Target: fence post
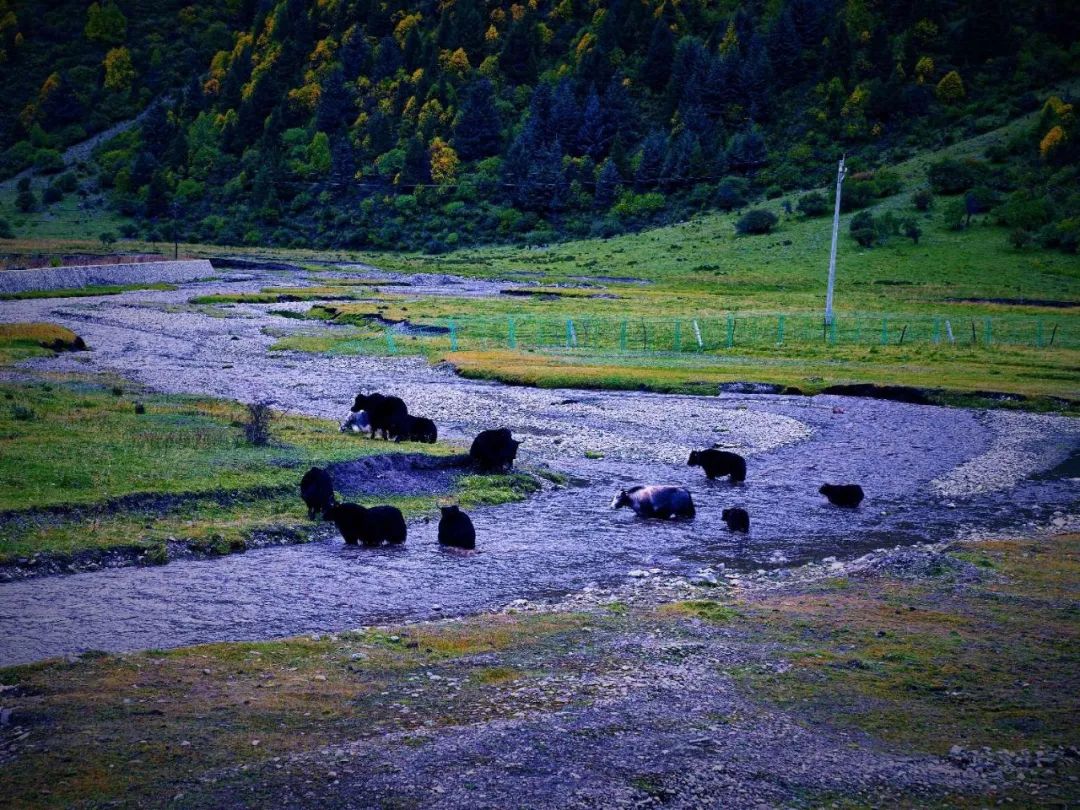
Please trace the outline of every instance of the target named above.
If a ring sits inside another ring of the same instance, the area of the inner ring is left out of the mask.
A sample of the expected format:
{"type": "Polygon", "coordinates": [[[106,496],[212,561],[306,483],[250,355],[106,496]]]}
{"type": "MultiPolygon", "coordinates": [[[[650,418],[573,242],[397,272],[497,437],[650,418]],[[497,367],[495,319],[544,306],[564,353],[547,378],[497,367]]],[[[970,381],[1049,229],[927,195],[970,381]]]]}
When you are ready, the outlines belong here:
{"type": "Polygon", "coordinates": [[[983,341],[985,345],[989,346],[992,341],[992,332],[991,319],[988,317],[984,319],[984,336],[983,341]]]}
{"type": "Polygon", "coordinates": [[[692,321],[692,323],[694,332],[698,348],[698,351],[703,351],[704,348],[702,336],[699,325],[696,319],[692,321]]]}
{"type": "Polygon", "coordinates": [[[566,326],[566,336],[567,348],[573,348],[577,346],[577,338],[576,333],[572,319],[567,319],[566,326]]]}
{"type": "Polygon", "coordinates": [[[732,348],[734,343],[734,333],[735,323],[732,315],[727,315],[727,335],[726,348],[732,348]]]}
{"type": "Polygon", "coordinates": [[[457,333],[457,329],[455,321],[452,318],[449,323],[450,335],[450,341],[451,351],[457,351],[458,347],[457,333]]]}
{"type": "Polygon", "coordinates": [[[1036,338],[1035,343],[1037,348],[1043,348],[1043,323],[1042,319],[1038,319],[1036,323],[1036,338]]]}
{"type": "Polygon", "coordinates": [[[675,320],[674,325],[674,348],[675,352],[681,352],[681,323],[679,320],[675,320]]]}
{"type": "Polygon", "coordinates": [[[516,323],[514,318],[510,317],[508,320],[508,344],[510,349],[517,349],[516,330],[516,323]]]}
{"type": "Polygon", "coordinates": [[[882,318],[881,345],[888,345],[888,325],[887,318],[882,318]]]}
{"type": "Polygon", "coordinates": [[[950,343],[951,344],[955,344],[955,340],[952,329],[950,320],[946,319],[945,324],[947,337],[950,343]]]}
{"type": "Polygon", "coordinates": [[[623,320],[621,324],[619,342],[619,349],[624,352],[627,350],[627,321],[623,320]]]}
{"type": "Polygon", "coordinates": [[[778,320],[777,337],[777,341],[778,345],[782,345],[784,343],[785,315],[780,315],[778,320]]]}
{"type": "Polygon", "coordinates": [[[397,349],[393,335],[389,328],[384,331],[388,352],[391,354],[396,354],[397,349]]]}

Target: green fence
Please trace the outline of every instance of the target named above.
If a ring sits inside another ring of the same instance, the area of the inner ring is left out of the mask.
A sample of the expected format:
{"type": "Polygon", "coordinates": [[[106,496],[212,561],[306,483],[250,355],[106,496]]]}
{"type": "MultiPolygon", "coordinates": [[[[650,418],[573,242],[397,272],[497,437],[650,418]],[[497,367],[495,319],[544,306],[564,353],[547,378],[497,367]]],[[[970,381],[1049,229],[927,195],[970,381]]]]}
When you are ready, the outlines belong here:
{"type": "Polygon", "coordinates": [[[967,347],[1020,346],[1047,350],[1080,348],[1075,320],[1017,316],[961,318],[894,315],[860,315],[838,316],[827,326],[820,316],[803,314],[731,314],[718,317],[680,318],[465,317],[395,326],[384,331],[386,352],[409,351],[404,342],[445,350],[579,350],[590,353],[721,353],[727,350],[809,346],[944,346],[967,347]]]}

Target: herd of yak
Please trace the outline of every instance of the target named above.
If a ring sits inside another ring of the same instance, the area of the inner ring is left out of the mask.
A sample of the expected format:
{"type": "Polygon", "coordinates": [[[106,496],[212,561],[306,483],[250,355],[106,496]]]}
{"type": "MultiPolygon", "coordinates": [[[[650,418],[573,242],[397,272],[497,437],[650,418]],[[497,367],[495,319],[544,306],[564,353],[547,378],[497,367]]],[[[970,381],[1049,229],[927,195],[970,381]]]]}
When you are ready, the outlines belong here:
{"type": "MultiPolygon", "coordinates": [[[[325,469],[312,467],[300,481],[301,496],[308,508],[309,519],[319,516],[334,523],[347,544],[373,546],[404,543],[407,535],[406,523],[400,509],[387,505],[369,507],[337,501],[331,476],[325,469]]],[[[357,395],[348,417],[341,425],[341,431],[363,432],[369,430],[372,439],[380,432],[384,439],[436,442],[438,429],[431,419],[410,415],[404,401],[397,397],[374,393],[357,395]]],[[[695,509],[690,492],[681,486],[645,485],[620,491],[612,501],[611,508],[630,507],[639,517],[665,519],[694,517],[695,509]]],[[[520,444],[506,427],[479,432],[470,447],[469,456],[473,465],[483,471],[505,471],[512,467],[520,444]]],[[[707,449],[690,453],[688,465],[701,467],[709,480],[726,477],[734,484],[746,479],[746,460],[735,452],[707,449]]],[[[471,519],[455,505],[442,507],[437,539],[440,545],[468,550],[475,549],[475,531],[471,519]]],[[[823,484],[819,490],[833,505],[850,508],[858,507],[865,495],[858,484],[823,484]]],[[[744,508],[723,509],[722,516],[730,531],[749,532],[749,515],[744,508]]]]}

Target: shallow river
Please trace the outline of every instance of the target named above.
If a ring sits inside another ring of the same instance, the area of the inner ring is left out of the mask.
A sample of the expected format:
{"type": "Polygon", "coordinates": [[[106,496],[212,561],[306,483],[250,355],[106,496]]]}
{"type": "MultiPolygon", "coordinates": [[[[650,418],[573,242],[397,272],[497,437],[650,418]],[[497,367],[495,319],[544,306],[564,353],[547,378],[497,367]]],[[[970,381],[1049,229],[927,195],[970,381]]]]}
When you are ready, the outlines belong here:
{"type": "MultiPolygon", "coordinates": [[[[405,548],[371,550],[344,547],[340,540],[258,550],[220,559],[34,579],[0,585],[0,666],[89,649],[115,651],[336,630],[387,620],[459,614],[620,580],[637,567],[692,574],[704,566],[772,568],[830,556],[852,557],[877,547],[1048,523],[1076,511],[1078,482],[1053,470],[1080,447],[1075,421],[1057,417],[939,408],[845,398],[750,396],[695,397],[532,389],[466,381],[414,359],[311,356],[266,351],[273,339],[262,331],[323,328],[267,314],[269,307],[237,306],[226,319],[173,307],[195,294],[252,289],[282,281],[279,276],[188,285],[176,292],[136,292],[104,298],[0,303],[0,320],[54,320],[83,334],[94,352],[33,363],[54,370],[112,370],[162,391],[207,393],[243,400],[270,397],[282,408],[340,419],[360,388],[401,394],[413,411],[435,418],[444,437],[465,442],[482,427],[507,426],[524,440],[519,460],[526,465],[546,465],[572,475],[571,486],[548,489],[528,501],[475,512],[479,551],[466,555],[438,549],[435,523],[414,522],[405,548]],[[691,488],[699,512],[693,522],[649,523],[608,505],[616,490],[638,483],[680,483],[691,488]],[[688,452],[716,443],[747,455],[750,473],[744,485],[706,481],[700,469],[685,466],[688,452]],[[868,498],[857,511],[832,508],[816,492],[824,481],[862,483],[868,498]],[[730,535],[719,517],[723,507],[746,506],[753,524],[749,536],[730,535]]],[[[456,291],[443,283],[432,294],[456,291]]]]}

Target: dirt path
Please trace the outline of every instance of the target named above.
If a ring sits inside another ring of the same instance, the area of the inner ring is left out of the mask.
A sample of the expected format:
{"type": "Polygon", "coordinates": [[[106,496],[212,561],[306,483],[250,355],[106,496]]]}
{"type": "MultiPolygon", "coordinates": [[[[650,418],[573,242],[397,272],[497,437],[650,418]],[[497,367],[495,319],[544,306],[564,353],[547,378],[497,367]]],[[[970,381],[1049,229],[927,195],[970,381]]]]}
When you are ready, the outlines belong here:
{"type": "Polygon", "coordinates": [[[852,399],[749,396],[699,397],[518,388],[464,380],[415,358],[330,357],[270,352],[271,330],[334,328],[269,315],[264,306],[237,306],[224,318],[182,307],[190,295],[255,289],[281,279],[277,275],[186,286],[177,292],[137,292],[97,299],[16,302],[0,305],[0,319],[55,320],[83,334],[94,352],[33,363],[42,370],[112,370],[162,391],[201,393],[248,401],[270,397],[281,408],[339,419],[359,389],[401,394],[414,412],[434,417],[443,436],[466,443],[480,428],[508,426],[523,440],[521,462],[566,471],[576,483],[529,500],[476,514],[480,550],[469,557],[450,557],[437,549],[433,525],[415,524],[405,549],[357,552],[335,542],[255,551],[225,559],[55,577],[0,586],[0,664],[92,648],[127,650],[219,640],[267,638],[382,621],[476,612],[521,597],[552,595],[624,579],[633,569],[654,568],[688,575],[716,563],[746,569],[782,567],[831,556],[849,558],[874,548],[1050,521],[1078,503],[1075,480],[1032,477],[1055,466],[1078,446],[1074,420],[1025,414],[989,415],[971,411],[852,399]],[[607,507],[615,490],[638,483],[680,483],[693,491],[699,514],[693,522],[652,525],[607,507]],[[688,452],[715,442],[749,456],[750,477],[743,487],[705,481],[699,469],[686,467],[688,452]],[[829,507],[815,492],[823,481],[861,481],[869,496],[860,511],[829,507]],[[723,507],[744,505],[752,514],[750,536],[730,535],[719,518],[723,507]]]}

